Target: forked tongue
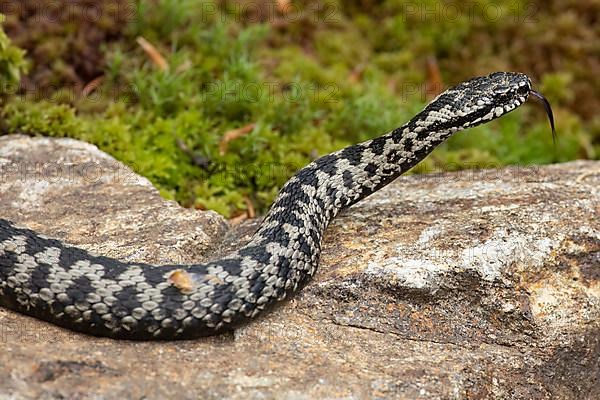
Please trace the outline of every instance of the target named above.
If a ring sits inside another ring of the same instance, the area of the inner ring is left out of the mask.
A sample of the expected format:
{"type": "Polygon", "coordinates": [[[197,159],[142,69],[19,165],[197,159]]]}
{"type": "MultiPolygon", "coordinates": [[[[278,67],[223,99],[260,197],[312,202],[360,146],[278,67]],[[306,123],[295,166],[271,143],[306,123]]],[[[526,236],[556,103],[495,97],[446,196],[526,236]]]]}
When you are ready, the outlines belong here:
{"type": "Polygon", "coordinates": [[[550,104],[548,100],[540,93],[536,91],[532,90],[529,93],[541,101],[544,106],[546,112],[548,116],[552,131],[553,142],[556,146],[556,133],[554,121],[553,112],[550,104]]]}

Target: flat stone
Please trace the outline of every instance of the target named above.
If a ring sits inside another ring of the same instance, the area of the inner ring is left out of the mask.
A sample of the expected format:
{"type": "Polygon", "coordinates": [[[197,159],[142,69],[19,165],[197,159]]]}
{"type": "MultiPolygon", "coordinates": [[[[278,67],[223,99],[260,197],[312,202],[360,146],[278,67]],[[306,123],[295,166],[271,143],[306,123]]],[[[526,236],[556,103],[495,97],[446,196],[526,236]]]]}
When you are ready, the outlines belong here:
{"type": "MultiPolygon", "coordinates": [[[[578,161],[542,167],[519,167],[404,177],[342,213],[326,233],[320,269],[313,281],[295,297],[258,320],[232,333],[193,341],[144,343],[97,338],[76,333],[0,308],[0,398],[59,398],[302,399],[354,399],[387,398],[413,399],[486,398],[535,399],[589,399],[600,397],[600,161],[578,161]]],[[[230,230],[219,215],[185,209],[161,199],[149,183],[91,145],[71,140],[9,136],[0,138],[0,168],[4,172],[0,181],[0,216],[99,253],[137,262],[198,262],[240,245],[258,224],[254,220],[230,230]],[[82,178],[82,172],[56,179],[15,172],[37,163],[82,171],[89,162],[99,166],[93,178],[82,178]]]]}

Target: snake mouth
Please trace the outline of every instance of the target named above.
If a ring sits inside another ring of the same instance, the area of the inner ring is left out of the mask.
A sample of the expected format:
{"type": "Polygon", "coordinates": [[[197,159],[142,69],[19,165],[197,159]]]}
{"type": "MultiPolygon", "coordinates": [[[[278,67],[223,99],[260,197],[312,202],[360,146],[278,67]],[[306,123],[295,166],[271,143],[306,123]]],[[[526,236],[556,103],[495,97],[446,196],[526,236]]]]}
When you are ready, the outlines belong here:
{"type": "Polygon", "coordinates": [[[530,95],[531,95],[538,99],[543,104],[549,120],[552,131],[552,133],[553,143],[556,144],[556,132],[555,128],[553,112],[550,104],[548,100],[540,93],[534,90],[530,90],[530,95]]]}

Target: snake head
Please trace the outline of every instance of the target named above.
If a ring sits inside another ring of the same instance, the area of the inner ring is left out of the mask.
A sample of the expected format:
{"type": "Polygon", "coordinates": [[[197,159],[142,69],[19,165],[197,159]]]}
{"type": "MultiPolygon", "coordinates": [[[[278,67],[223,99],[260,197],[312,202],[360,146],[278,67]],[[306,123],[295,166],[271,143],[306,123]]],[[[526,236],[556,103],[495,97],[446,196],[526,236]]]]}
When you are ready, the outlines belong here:
{"type": "Polygon", "coordinates": [[[549,102],[539,93],[533,90],[531,81],[528,76],[522,73],[508,72],[496,72],[486,76],[473,78],[443,92],[430,103],[420,115],[421,125],[434,130],[449,129],[450,133],[484,123],[510,112],[522,105],[532,95],[539,99],[543,102],[551,124],[553,137],[555,133],[553,115],[549,102]]]}

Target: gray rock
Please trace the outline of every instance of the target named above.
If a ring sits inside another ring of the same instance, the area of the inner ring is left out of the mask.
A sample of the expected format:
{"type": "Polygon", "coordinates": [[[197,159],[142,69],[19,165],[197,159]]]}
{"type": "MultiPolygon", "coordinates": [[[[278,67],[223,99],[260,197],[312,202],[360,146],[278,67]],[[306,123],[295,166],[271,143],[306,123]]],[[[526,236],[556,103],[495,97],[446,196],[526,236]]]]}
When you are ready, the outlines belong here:
{"type": "Polygon", "coordinates": [[[210,254],[221,241],[228,228],[226,221],[216,213],[181,208],[176,202],[164,200],[148,180],[134,173],[127,167],[92,145],[71,139],[32,138],[12,135],[0,137],[0,197],[1,216],[42,233],[77,245],[91,251],[133,262],[172,263],[184,262],[191,257],[198,259],[210,254]]]}
{"type": "MultiPolygon", "coordinates": [[[[0,398],[116,398],[349,399],[374,398],[430,399],[533,398],[595,399],[600,397],[600,162],[580,161],[553,166],[461,172],[404,177],[338,216],[326,235],[319,274],[300,294],[257,321],[226,335],[194,341],[141,343],[96,338],[71,332],[0,308],[0,398]]],[[[10,136],[0,138],[0,216],[99,253],[132,261],[157,262],[197,262],[223,252],[245,240],[257,223],[252,221],[232,229],[215,213],[187,210],[162,199],[149,183],[91,145],[71,140],[10,136]]]]}

